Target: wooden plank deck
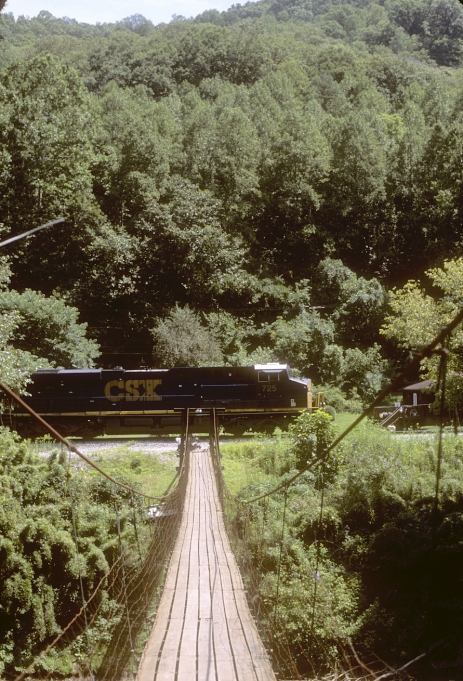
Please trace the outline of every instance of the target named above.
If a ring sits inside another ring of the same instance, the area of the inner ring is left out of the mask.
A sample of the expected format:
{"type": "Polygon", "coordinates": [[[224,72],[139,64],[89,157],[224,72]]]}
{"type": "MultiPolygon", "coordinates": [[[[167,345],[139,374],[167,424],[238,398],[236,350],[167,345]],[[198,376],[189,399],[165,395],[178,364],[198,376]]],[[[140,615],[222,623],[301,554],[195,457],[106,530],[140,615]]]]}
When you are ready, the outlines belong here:
{"type": "Polygon", "coordinates": [[[172,557],[156,619],[138,670],[138,681],[276,681],[268,656],[263,646],[248,607],[241,577],[229,544],[224,525],[209,450],[201,447],[190,454],[190,473],[182,521],[172,557]]]}

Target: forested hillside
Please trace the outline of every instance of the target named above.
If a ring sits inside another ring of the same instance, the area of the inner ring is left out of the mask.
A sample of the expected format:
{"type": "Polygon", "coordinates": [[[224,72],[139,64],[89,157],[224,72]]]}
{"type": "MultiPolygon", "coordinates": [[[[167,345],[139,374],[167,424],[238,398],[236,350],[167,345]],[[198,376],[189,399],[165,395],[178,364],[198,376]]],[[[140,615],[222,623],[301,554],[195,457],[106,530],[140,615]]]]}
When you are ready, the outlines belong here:
{"type": "MultiPolygon", "coordinates": [[[[1,249],[0,263],[0,379],[21,392],[27,389],[28,372],[39,367],[152,367],[284,361],[324,389],[332,408],[359,408],[463,307],[463,5],[453,0],[261,0],[156,26],[139,15],[95,27],[42,12],[35,18],[15,17],[0,2],[0,241],[62,216],[65,222],[1,249]]],[[[445,437],[438,457],[430,438],[397,437],[369,424],[338,446],[318,469],[307,468],[337,436],[327,413],[302,414],[290,435],[228,446],[224,461],[228,483],[247,500],[276,487],[276,492],[245,515],[252,533],[237,515],[234,522],[260,572],[258,597],[271,608],[272,637],[287,639],[302,676],[339,675],[345,643],[368,664],[373,654],[425,681],[461,679],[463,518],[461,437],[445,437]],[[282,488],[298,470],[297,484],[282,488]],[[414,658],[427,666],[409,668],[414,658]]],[[[145,505],[77,470],[56,450],[47,461],[5,428],[0,429],[0,674],[15,676],[63,629],[122,549],[119,508],[124,542],[139,544],[129,561],[141,559],[138,529],[147,518],[145,505]]],[[[70,637],[65,655],[59,647],[41,658],[33,676],[88,676],[82,656],[83,636],[70,637]]],[[[463,404],[463,330],[457,330],[448,344],[446,403],[457,427],[463,404]]],[[[101,639],[111,637],[112,597],[105,585],[102,614],[91,627],[101,639]]],[[[124,460],[132,475],[150,479],[140,457],[124,460]]],[[[431,356],[422,367],[429,378],[438,378],[441,356],[431,356]]],[[[151,476],[162,483],[165,472],[160,464],[151,476]]]]}
{"type": "Polygon", "coordinates": [[[378,331],[389,313],[388,290],[462,255],[463,8],[457,0],[352,0],[264,0],[231,7],[227,12],[209,11],[195,18],[175,17],[171,23],[156,26],[137,14],[116,24],[90,26],[42,12],[34,19],[0,14],[0,220],[3,238],[63,215],[67,222],[7,248],[0,305],[4,317],[3,352],[13,348],[33,364],[126,366],[131,367],[176,363],[250,363],[257,360],[284,360],[319,383],[334,383],[355,398],[370,399],[402,357],[392,325],[384,337],[378,331]],[[172,356],[169,337],[183,333],[183,350],[172,356]],[[30,329],[40,324],[49,331],[49,347],[30,329]],[[208,351],[191,355],[192,341],[208,351]],[[59,356],[52,350],[58,336],[63,350],[59,356]]]}

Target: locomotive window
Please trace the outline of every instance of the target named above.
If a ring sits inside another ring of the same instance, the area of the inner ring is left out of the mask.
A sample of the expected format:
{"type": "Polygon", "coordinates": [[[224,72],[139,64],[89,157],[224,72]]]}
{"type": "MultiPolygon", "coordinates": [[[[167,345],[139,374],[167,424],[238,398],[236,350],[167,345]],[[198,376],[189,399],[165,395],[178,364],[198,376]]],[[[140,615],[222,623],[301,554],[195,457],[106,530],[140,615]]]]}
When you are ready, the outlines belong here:
{"type": "Polygon", "coordinates": [[[260,382],[279,381],[280,379],[280,372],[275,371],[263,372],[262,371],[258,373],[258,381],[260,382]]]}

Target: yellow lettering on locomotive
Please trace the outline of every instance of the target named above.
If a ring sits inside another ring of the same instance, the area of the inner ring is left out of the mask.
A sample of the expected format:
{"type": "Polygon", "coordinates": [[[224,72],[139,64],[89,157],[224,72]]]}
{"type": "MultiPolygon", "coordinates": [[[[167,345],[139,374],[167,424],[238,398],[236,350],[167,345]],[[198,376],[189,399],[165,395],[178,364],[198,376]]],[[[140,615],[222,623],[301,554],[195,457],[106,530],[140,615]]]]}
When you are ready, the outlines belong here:
{"type": "Polygon", "coordinates": [[[134,380],[128,380],[125,384],[126,393],[126,397],[128,401],[137,401],[140,395],[139,391],[140,383],[144,383],[144,381],[134,380]]]}
{"type": "Polygon", "coordinates": [[[124,381],[120,380],[112,380],[105,385],[104,392],[105,395],[108,399],[116,401],[122,400],[124,396],[124,392],[120,392],[124,390],[124,381]],[[120,391],[116,393],[112,388],[116,388],[120,391]]]}
{"type": "Polygon", "coordinates": [[[124,382],[123,380],[113,380],[108,382],[104,388],[104,394],[109,400],[118,401],[125,399],[132,402],[141,400],[156,401],[161,401],[162,397],[156,394],[155,390],[157,386],[162,384],[162,380],[157,380],[131,379],[124,382]]]}
{"type": "Polygon", "coordinates": [[[145,397],[150,397],[154,401],[161,401],[163,397],[157,395],[155,391],[157,386],[162,384],[162,380],[156,379],[154,380],[146,380],[145,385],[145,397]]]}

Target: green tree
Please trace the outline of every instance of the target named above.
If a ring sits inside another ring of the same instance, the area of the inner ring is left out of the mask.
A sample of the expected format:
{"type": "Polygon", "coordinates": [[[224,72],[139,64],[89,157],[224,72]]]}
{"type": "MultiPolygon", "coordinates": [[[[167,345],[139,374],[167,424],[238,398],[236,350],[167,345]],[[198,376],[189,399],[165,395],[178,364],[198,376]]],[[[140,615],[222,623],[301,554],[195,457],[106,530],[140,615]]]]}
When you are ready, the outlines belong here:
{"type": "MultiPolygon", "coordinates": [[[[124,494],[111,490],[98,478],[71,475],[65,455],[58,457],[56,450],[47,459],[32,452],[29,445],[3,426],[0,430],[0,472],[2,483],[0,490],[0,602],[1,612],[0,643],[0,675],[8,677],[25,668],[42,653],[41,658],[35,668],[37,672],[61,676],[72,675],[79,663],[79,630],[66,637],[48,653],[43,654],[48,643],[78,615],[82,602],[82,593],[91,594],[99,584],[102,603],[98,617],[93,623],[95,639],[103,637],[118,619],[117,605],[101,583],[119,554],[117,526],[122,527],[122,541],[129,545],[135,541],[131,524],[137,509],[128,504],[124,494]],[[115,497],[117,501],[120,524],[116,520],[115,497]]],[[[143,521],[141,513],[137,520],[140,528],[143,521]]],[[[130,551],[126,551],[126,560],[131,561],[130,551]]]]}
{"type": "Polygon", "coordinates": [[[158,319],[152,330],[154,342],[153,353],[156,364],[161,367],[184,366],[208,366],[221,365],[224,360],[218,343],[214,337],[200,321],[199,316],[187,307],[181,308],[177,306],[163,319],[158,319]]]}
{"type": "Polygon", "coordinates": [[[16,62],[8,68],[0,77],[0,96],[2,112],[6,117],[0,131],[0,147],[9,158],[1,182],[0,215],[6,225],[15,229],[26,228],[62,214],[72,214],[83,200],[86,204],[91,194],[92,179],[90,171],[94,158],[91,142],[93,125],[88,95],[77,73],[60,63],[58,59],[49,55],[41,55],[27,62],[16,62]]]}
{"type": "Polygon", "coordinates": [[[178,125],[167,107],[152,100],[144,86],[138,86],[132,89],[122,89],[114,81],[105,88],[99,101],[100,111],[100,123],[98,144],[101,152],[94,174],[95,178],[95,193],[102,209],[109,220],[115,225],[133,228],[134,222],[148,207],[158,200],[169,176],[170,162],[175,153],[172,139],[181,134],[178,125]]]}
{"type": "Polygon", "coordinates": [[[270,327],[270,336],[274,350],[280,361],[288,363],[300,371],[306,376],[310,376],[315,383],[337,381],[341,373],[342,351],[334,345],[334,325],[328,320],[324,320],[316,311],[310,312],[305,311],[288,321],[280,316],[270,327]]]}
{"type": "MultiPolygon", "coordinates": [[[[19,313],[14,307],[6,312],[0,312],[0,380],[12,389],[18,392],[24,392],[30,380],[29,373],[37,369],[52,366],[46,359],[38,357],[27,350],[19,349],[15,342],[15,334],[22,320],[19,313]]],[[[3,255],[0,259],[0,295],[7,293],[11,274],[8,258],[3,255]]]]}
{"type": "Polygon", "coordinates": [[[379,329],[384,319],[387,307],[387,295],[384,288],[376,278],[368,279],[354,276],[345,281],[341,289],[340,304],[335,310],[331,317],[335,324],[337,333],[342,345],[366,347],[372,344],[378,337],[379,329]]]}
{"type": "Polygon", "coordinates": [[[410,35],[418,37],[422,46],[426,48],[430,55],[438,64],[449,66],[461,64],[463,55],[461,42],[463,38],[463,10],[460,3],[456,0],[438,0],[437,2],[429,3],[418,0],[407,0],[403,3],[396,0],[388,0],[385,4],[388,13],[392,20],[406,31],[410,35]]]}
{"type": "MultiPolygon", "coordinates": [[[[385,337],[394,341],[398,347],[411,351],[417,351],[433,339],[445,325],[449,323],[463,306],[463,258],[450,261],[446,261],[443,267],[431,269],[426,272],[433,285],[441,294],[433,297],[424,290],[417,281],[410,281],[401,289],[395,289],[391,292],[390,305],[393,313],[387,317],[381,331],[385,337]]],[[[463,372],[462,352],[463,346],[463,330],[461,324],[454,332],[449,341],[447,407],[454,409],[461,409],[463,405],[461,389],[461,376],[463,372]]],[[[433,356],[422,360],[421,366],[424,377],[437,382],[438,375],[439,357],[433,356]]]]}
{"type": "Polygon", "coordinates": [[[331,415],[322,411],[316,411],[312,413],[306,412],[300,415],[290,427],[290,432],[292,443],[292,450],[296,460],[296,466],[300,470],[318,459],[324,459],[325,463],[325,473],[329,472],[330,477],[337,472],[337,457],[332,454],[324,456],[327,449],[335,439],[335,429],[333,424],[333,420],[331,415]]]}
{"type": "Polygon", "coordinates": [[[84,80],[91,91],[102,92],[109,83],[113,82],[122,88],[129,89],[140,85],[144,86],[151,95],[158,98],[169,95],[174,89],[173,68],[175,63],[176,47],[157,32],[155,35],[145,38],[136,34],[118,30],[108,37],[92,42],[84,64],[82,68],[84,80]]]}
{"type": "Polygon", "coordinates": [[[315,285],[313,290],[315,301],[326,309],[326,313],[334,324],[336,329],[336,337],[343,346],[356,347],[369,347],[379,338],[379,329],[384,319],[387,307],[387,294],[385,289],[376,278],[366,279],[362,277],[357,277],[354,272],[344,265],[341,260],[326,258],[318,264],[315,274],[315,285]]]}
{"type": "Polygon", "coordinates": [[[325,258],[319,262],[314,274],[315,285],[313,291],[315,300],[317,304],[330,306],[338,303],[341,298],[344,287],[355,275],[340,259],[325,258]]]}
{"type": "Polygon", "coordinates": [[[225,311],[219,312],[212,312],[205,315],[208,329],[218,344],[225,359],[226,364],[238,366],[247,364],[247,350],[249,346],[248,335],[254,329],[254,325],[249,321],[237,318],[225,311]]]}
{"type": "Polygon", "coordinates": [[[30,352],[19,349],[12,344],[15,340],[14,335],[20,324],[20,315],[16,312],[0,313],[0,380],[12,389],[21,392],[25,391],[30,380],[29,376],[31,372],[39,368],[47,368],[52,366],[48,360],[36,356],[30,352]]]}
{"type": "Polygon", "coordinates": [[[263,37],[257,26],[243,25],[236,29],[229,30],[223,27],[208,25],[190,25],[180,38],[178,45],[178,54],[174,70],[175,77],[178,82],[185,80],[197,86],[205,78],[212,78],[217,75],[236,84],[246,83],[251,84],[264,75],[272,66],[270,42],[263,37]]]}
{"type": "Polygon", "coordinates": [[[218,78],[203,81],[198,91],[193,90],[183,99],[184,152],[188,176],[203,189],[207,188],[211,190],[223,201],[229,224],[233,228],[236,216],[246,213],[247,206],[259,192],[258,186],[259,182],[258,169],[261,156],[260,144],[257,132],[250,117],[241,104],[240,97],[247,102],[244,88],[236,88],[218,78]]]}
{"type": "Polygon", "coordinates": [[[387,160],[381,132],[378,130],[370,111],[362,106],[335,121],[332,126],[333,157],[331,173],[325,197],[323,214],[329,225],[329,233],[333,235],[338,245],[338,253],[343,253],[344,260],[358,262],[362,256],[366,262],[374,261],[377,245],[377,237],[376,226],[382,222],[381,210],[386,198],[387,160]]]}
{"type": "Polygon", "coordinates": [[[13,232],[20,232],[62,215],[68,218],[65,224],[48,231],[45,235],[40,234],[15,245],[15,274],[20,276],[19,286],[41,286],[49,292],[59,284],[69,288],[85,269],[83,255],[83,250],[92,237],[92,229],[101,217],[92,193],[92,167],[95,157],[92,142],[94,135],[94,118],[89,95],[76,71],[62,64],[57,58],[44,54],[28,61],[16,61],[0,75],[0,97],[4,123],[0,128],[0,221],[13,232]]]}
{"type": "Polygon", "coordinates": [[[95,341],[86,338],[87,323],[78,323],[78,310],[67,305],[63,300],[53,296],[49,298],[35,291],[27,290],[22,293],[13,290],[0,292],[0,310],[4,316],[6,339],[18,350],[35,355],[46,360],[45,364],[66,368],[76,368],[93,367],[95,358],[99,356],[99,347],[95,341]]]}
{"type": "Polygon", "coordinates": [[[250,300],[258,287],[256,278],[247,271],[247,252],[242,239],[225,232],[221,205],[209,191],[201,189],[179,176],[172,176],[164,193],[158,203],[152,205],[138,225],[138,235],[143,245],[139,264],[140,278],[155,299],[161,298],[165,307],[175,304],[190,304],[207,308],[216,307],[219,300],[223,305],[250,300]]]}
{"type": "MultiPolygon", "coordinates": [[[[260,189],[260,198],[256,200],[259,219],[256,232],[254,254],[272,269],[291,280],[307,276],[308,268],[319,253],[321,237],[316,216],[323,203],[323,191],[331,166],[331,147],[324,129],[324,115],[318,102],[304,92],[304,97],[298,98],[298,87],[306,87],[304,80],[292,82],[285,72],[267,76],[266,82],[275,100],[267,112],[259,101],[262,121],[255,120],[256,127],[260,130],[268,124],[269,129],[264,135],[260,189]],[[269,121],[269,111],[276,114],[276,119],[269,121]]],[[[261,90],[258,95],[268,97],[269,93],[261,90]]]]}
{"type": "Polygon", "coordinates": [[[371,402],[379,393],[384,386],[389,362],[382,357],[381,348],[376,342],[373,346],[363,351],[358,348],[347,348],[344,355],[343,372],[341,386],[343,390],[351,392],[352,395],[358,395],[365,404],[371,402]]]}

